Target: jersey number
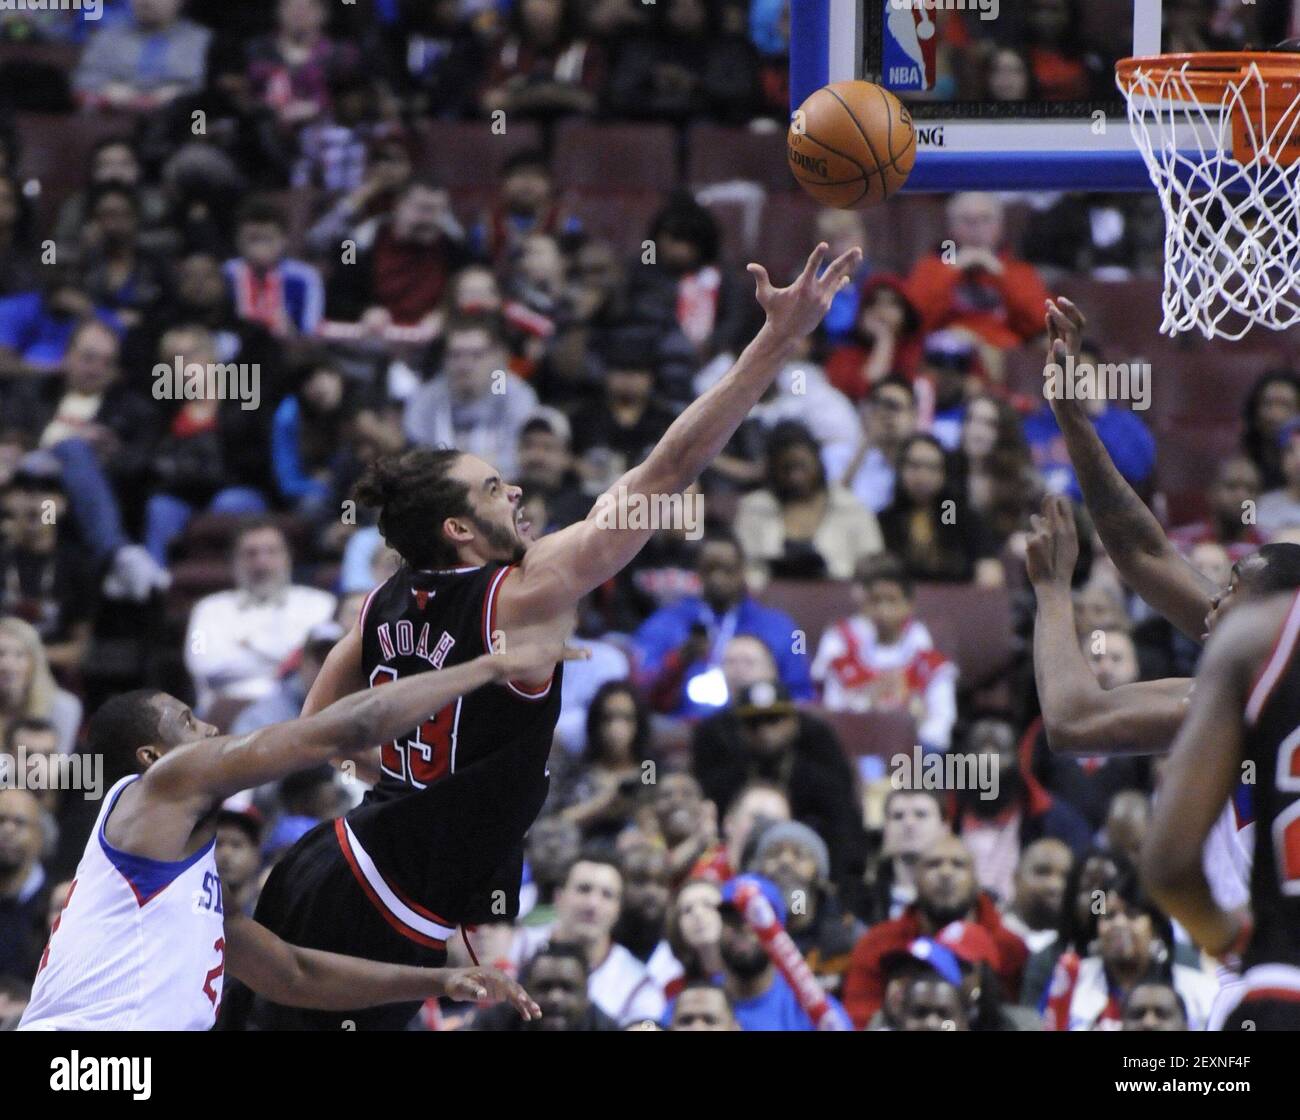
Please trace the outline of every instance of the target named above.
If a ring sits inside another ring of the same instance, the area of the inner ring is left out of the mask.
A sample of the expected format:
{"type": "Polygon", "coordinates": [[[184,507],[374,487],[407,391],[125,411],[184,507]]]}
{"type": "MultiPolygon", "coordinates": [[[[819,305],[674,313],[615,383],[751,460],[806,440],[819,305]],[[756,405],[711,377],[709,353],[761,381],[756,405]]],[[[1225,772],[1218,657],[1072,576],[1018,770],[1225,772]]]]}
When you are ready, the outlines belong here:
{"type": "MultiPolygon", "coordinates": [[[[1296,799],[1290,806],[1275,817],[1272,827],[1275,858],[1281,893],[1288,896],[1300,895],[1300,799],[1296,799]]],[[[1284,740],[1278,749],[1275,788],[1280,793],[1300,793],[1300,729],[1296,729],[1284,740]]]]}
{"type": "Polygon", "coordinates": [[[42,954],[37,971],[38,975],[48,964],[53,935],[59,928],[63,911],[71,900],[74,891],[78,881],[74,879],[69,887],[62,909],[52,924],[49,938],[42,954]]]}
{"type": "MultiPolygon", "coordinates": [[[[460,697],[424,721],[416,730],[415,736],[404,741],[395,740],[382,744],[380,760],[381,769],[389,776],[423,789],[449,773],[459,719],[461,702],[460,697]]],[[[375,687],[397,680],[397,671],[387,666],[378,666],[371,675],[370,686],[375,687]]]]}
{"type": "Polygon", "coordinates": [[[203,991],[215,1008],[217,1004],[217,993],[213,985],[214,981],[222,976],[224,972],[224,938],[218,938],[214,943],[213,947],[218,953],[220,958],[218,964],[207,972],[206,976],[203,991]]]}

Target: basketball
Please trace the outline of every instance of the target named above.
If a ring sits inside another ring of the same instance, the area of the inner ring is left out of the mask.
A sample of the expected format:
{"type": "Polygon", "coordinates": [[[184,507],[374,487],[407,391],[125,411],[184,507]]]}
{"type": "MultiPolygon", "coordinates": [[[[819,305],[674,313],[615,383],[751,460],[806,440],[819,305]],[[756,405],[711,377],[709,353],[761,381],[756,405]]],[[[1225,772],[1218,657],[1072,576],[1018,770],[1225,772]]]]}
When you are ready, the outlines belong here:
{"type": "Polygon", "coordinates": [[[787,138],[787,157],[791,171],[805,191],[825,206],[853,210],[877,205],[895,194],[905,183],[915,161],[916,141],[911,115],[894,94],[877,85],[863,81],[841,81],[815,90],[793,115],[787,138]]]}

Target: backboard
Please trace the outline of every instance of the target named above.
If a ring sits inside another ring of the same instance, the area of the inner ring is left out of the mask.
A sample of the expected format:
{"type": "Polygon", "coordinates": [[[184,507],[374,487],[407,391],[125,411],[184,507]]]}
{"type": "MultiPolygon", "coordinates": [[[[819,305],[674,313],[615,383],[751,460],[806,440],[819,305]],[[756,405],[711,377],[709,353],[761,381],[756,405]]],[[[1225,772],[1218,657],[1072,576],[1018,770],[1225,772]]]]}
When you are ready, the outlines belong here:
{"type": "Polygon", "coordinates": [[[1223,39],[1256,33],[1256,24],[1228,26],[1215,3],[1186,0],[791,0],[791,110],[815,89],[833,80],[866,79],[890,88],[910,107],[917,129],[918,153],[907,191],[993,190],[1150,190],[1152,182],[1131,134],[1124,101],[1115,84],[1114,67],[1120,58],[1183,48],[1197,32],[1172,17],[1201,20],[1218,45],[1234,49],[1243,44],[1223,39]],[[1168,7],[1172,33],[1162,27],[1162,7],[1168,7]]]}

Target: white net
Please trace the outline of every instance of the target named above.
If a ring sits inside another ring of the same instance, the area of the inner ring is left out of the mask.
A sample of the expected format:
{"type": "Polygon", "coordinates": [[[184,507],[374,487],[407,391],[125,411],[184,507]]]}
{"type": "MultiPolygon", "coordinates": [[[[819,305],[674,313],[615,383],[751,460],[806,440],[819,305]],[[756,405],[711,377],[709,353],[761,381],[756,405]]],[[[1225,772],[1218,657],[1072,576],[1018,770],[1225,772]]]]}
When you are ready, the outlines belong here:
{"type": "Polygon", "coordinates": [[[1130,126],[1162,203],[1166,223],[1162,333],[1173,335],[1197,329],[1207,338],[1239,339],[1255,324],[1282,331],[1300,321],[1300,161],[1294,158],[1300,139],[1300,85],[1293,80],[1300,68],[1292,69],[1287,83],[1253,61],[1243,62],[1235,74],[1208,73],[1193,60],[1174,65],[1153,61],[1120,75],[1119,85],[1127,97],[1130,126]]]}

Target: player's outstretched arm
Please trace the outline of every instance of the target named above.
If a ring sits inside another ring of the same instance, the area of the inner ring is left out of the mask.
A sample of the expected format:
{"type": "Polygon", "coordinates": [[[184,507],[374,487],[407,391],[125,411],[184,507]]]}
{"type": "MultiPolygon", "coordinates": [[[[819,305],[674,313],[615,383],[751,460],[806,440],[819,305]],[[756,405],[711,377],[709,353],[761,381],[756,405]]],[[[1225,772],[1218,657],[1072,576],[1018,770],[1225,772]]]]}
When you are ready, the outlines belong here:
{"type": "Polygon", "coordinates": [[[557,661],[587,658],[588,651],[566,647],[560,641],[539,641],[505,653],[484,655],[461,665],[400,680],[382,688],[362,690],[336,702],[315,715],[270,726],[242,736],[200,741],[168,752],[145,773],[151,794],[165,797],[219,799],[343,755],[366,750],[415,727],[458,697],[486,684],[548,672],[557,661]]]}
{"type": "Polygon", "coordinates": [[[1027,550],[1028,573],[1037,598],[1033,648],[1035,679],[1049,745],[1053,751],[1065,754],[1131,754],[1163,752],[1171,744],[1184,718],[1191,681],[1185,678],[1138,683],[1102,690],[1084,657],[1077,636],[1070,583],[1079,552],[1074,517],[1067,498],[1049,497],[1044,502],[1042,516],[1034,515],[1027,550]]]}
{"type": "MultiPolygon", "coordinates": [[[[1212,598],[1221,590],[1194,568],[1171,543],[1153,514],[1117,469],[1080,401],[1068,399],[1066,393],[1049,394],[1049,401],[1062,432],[1086,504],[1106,550],[1129,586],[1157,611],[1195,641],[1203,641],[1212,598]]],[[[1085,319],[1077,307],[1067,299],[1048,300],[1046,318],[1049,343],[1048,361],[1063,368],[1068,355],[1079,355],[1085,319]]]]}
{"type": "Polygon", "coordinates": [[[541,539],[527,551],[518,578],[507,581],[502,588],[502,619],[517,624],[542,620],[573,606],[581,597],[618,573],[636,556],[657,527],[650,517],[629,515],[634,505],[645,511],[688,487],[720,452],[772,382],[800,338],[810,333],[823,319],[835,294],[846,284],[863,257],[860,248],[850,249],[820,272],[829,247],[823,242],[812,252],[800,276],[787,288],[775,288],[761,264],[748,265],[756,284],[756,297],[766,313],[765,323],[728,372],[681,413],[645,461],[629,471],[597,501],[586,520],[541,539]]]}
{"type": "Polygon", "coordinates": [[[227,969],[258,994],[278,1004],[318,1010],[341,1011],[444,996],[466,1001],[509,1001],[525,1021],[540,1018],[541,1010],[518,983],[498,970],[486,968],[447,969],[395,965],[290,945],[248,916],[226,914],[225,927],[227,969]]]}
{"type": "Polygon", "coordinates": [[[1230,914],[1218,908],[1204,874],[1201,851],[1211,828],[1231,796],[1243,760],[1244,710],[1257,668],[1268,655],[1286,610],[1287,595],[1237,607],[1217,626],[1202,657],[1188,713],[1165,767],[1141,858],[1141,877],[1155,901],[1185,928],[1197,944],[1216,957],[1233,948],[1248,920],[1244,914],[1230,914]]]}

